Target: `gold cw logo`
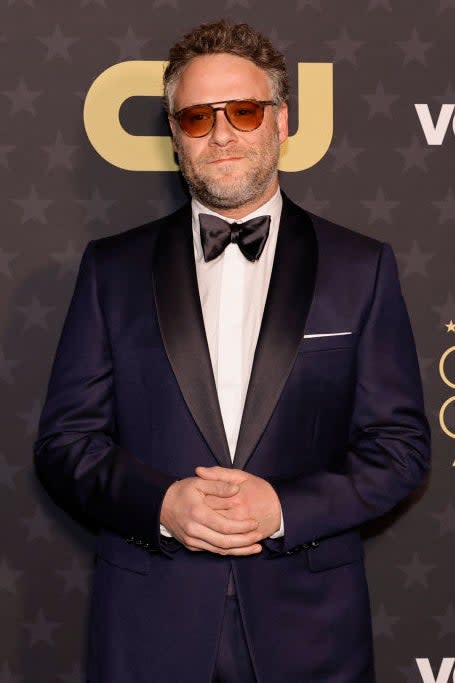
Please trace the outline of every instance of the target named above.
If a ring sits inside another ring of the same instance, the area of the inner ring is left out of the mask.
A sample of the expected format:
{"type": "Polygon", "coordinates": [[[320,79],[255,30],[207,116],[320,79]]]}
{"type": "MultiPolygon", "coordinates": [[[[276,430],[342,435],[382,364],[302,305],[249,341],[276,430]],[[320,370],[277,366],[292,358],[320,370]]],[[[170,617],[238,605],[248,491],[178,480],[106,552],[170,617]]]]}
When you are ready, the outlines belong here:
{"type": "MultiPolygon", "coordinates": [[[[452,389],[455,389],[455,383],[447,376],[446,365],[447,360],[452,353],[455,352],[455,346],[451,346],[442,353],[439,364],[439,373],[442,380],[446,385],[452,389]]],[[[455,440],[455,433],[448,428],[446,421],[446,411],[451,404],[455,402],[455,396],[450,396],[442,405],[439,412],[439,420],[440,426],[444,433],[451,438],[455,440]]],[[[455,462],[453,464],[455,467],[455,462]]]]}
{"type": "MultiPolygon", "coordinates": [[[[140,96],[162,96],[162,75],[167,62],[138,60],[119,63],[108,68],[95,79],[86,96],[83,117],[87,135],[91,143],[100,156],[113,165],[122,169],[133,171],[177,171],[170,136],[132,135],[123,129],[119,120],[119,112],[122,105],[128,98],[140,96]]],[[[333,135],[333,65],[329,63],[298,63],[298,129],[282,146],[279,167],[281,171],[294,172],[304,170],[316,164],[326,153],[333,135]]]]}

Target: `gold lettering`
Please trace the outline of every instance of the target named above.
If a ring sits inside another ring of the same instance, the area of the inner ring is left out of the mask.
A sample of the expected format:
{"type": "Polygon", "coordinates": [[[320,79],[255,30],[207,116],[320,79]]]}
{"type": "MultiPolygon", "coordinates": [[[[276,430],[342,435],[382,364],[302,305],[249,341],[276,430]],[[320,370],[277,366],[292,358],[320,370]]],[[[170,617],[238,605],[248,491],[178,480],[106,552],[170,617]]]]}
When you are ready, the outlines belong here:
{"type": "MultiPolygon", "coordinates": [[[[162,75],[167,62],[138,60],[123,62],[109,67],[96,78],[88,91],[84,105],[83,119],[88,138],[99,155],[114,166],[131,171],[177,171],[170,136],[131,135],[122,128],[119,119],[119,111],[124,101],[133,96],[162,96],[162,75]]],[[[329,63],[298,63],[298,130],[282,146],[279,167],[281,171],[294,172],[306,169],[316,164],[326,153],[333,135],[333,65],[329,63]]]]}

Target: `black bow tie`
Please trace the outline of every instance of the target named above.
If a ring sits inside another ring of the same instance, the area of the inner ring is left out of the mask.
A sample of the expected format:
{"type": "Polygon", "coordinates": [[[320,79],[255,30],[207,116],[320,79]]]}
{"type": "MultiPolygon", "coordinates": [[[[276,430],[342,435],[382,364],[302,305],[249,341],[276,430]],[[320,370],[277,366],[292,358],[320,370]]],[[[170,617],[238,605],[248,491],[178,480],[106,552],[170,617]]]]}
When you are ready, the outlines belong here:
{"type": "Polygon", "coordinates": [[[262,252],[268,237],[271,218],[270,216],[260,216],[241,223],[230,223],[211,214],[199,214],[201,243],[206,262],[214,259],[221,254],[229,243],[237,243],[242,254],[250,261],[258,260],[262,252]]]}

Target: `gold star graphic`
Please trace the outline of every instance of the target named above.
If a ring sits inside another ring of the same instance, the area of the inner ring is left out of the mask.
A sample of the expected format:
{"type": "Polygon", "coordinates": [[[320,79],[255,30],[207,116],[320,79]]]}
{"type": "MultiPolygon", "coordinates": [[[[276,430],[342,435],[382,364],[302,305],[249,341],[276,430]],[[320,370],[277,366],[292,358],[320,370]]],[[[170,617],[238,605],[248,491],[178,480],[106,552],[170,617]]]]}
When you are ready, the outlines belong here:
{"type": "Polygon", "coordinates": [[[447,324],[444,325],[447,327],[447,332],[454,332],[455,334],[455,324],[451,319],[450,322],[447,324]]]}

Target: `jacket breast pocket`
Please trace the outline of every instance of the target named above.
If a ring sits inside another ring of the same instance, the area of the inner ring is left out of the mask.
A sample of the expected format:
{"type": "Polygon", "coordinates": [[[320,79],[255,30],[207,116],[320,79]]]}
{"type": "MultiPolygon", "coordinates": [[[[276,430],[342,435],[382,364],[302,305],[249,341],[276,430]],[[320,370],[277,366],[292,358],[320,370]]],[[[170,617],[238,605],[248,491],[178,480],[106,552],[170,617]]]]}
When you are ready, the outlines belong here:
{"type": "Polygon", "coordinates": [[[351,531],[337,536],[327,538],[320,540],[317,546],[307,551],[308,561],[308,567],[313,573],[336,568],[356,562],[363,561],[364,553],[362,540],[359,531],[351,531]]]}
{"type": "Polygon", "coordinates": [[[304,336],[301,340],[299,347],[299,353],[306,353],[327,352],[341,350],[349,350],[355,347],[357,339],[357,335],[354,333],[344,333],[340,334],[314,335],[309,334],[304,336]]]}

